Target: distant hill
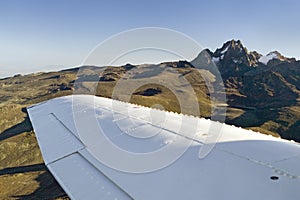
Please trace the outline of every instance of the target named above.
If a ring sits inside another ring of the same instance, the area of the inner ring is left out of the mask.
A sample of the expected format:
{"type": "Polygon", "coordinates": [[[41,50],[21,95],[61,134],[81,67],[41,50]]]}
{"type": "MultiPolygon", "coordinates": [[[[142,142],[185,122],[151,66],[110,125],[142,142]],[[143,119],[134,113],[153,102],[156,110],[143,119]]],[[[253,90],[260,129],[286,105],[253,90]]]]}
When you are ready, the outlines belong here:
{"type": "Polygon", "coordinates": [[[226,122],[232,124],[268,134],[294,140],[300,142],[300,106],[299,102],[300,86],[300,62],[293,58],[287,58],[275,51],[264,56],[257,52],[247,50],[240,41],[231,40],[225,43],[218,49],[213,52],[207,49],[199,53],[198,57],[191,61],[168,62],[155,65],[133,65],[129,64],[119,67],[100,68],[92,66],[83,66],[78,77],[78,68],[55,72],[18,75],[0,80],[0,165],[0,199],[14,199],[18,198],[31,199],[64,199],[68,198],[45,167],[25,108],[30,105],[56,97],[73,94],[74,90],[83,93],[89,93],[93,90],[92,86],[99,81],[95,93],[100,96],[113,97],[123,101],[127,89],[137,82],[144,83],[151,79],[150,84],[144,84],[134,90],[128,101],[146,106],[161,105],[167,110],[181,112],[180,103],[172,90],[174,90],[184,98],[188,105],[193,96],[189,91],[188,85],[192,86],[196,94],[198,105],[201,110],[200,114],[193,110],[195,105],[191,105],[183,112],[210,118],[212,110],[211,97],[207,84],[216,85],[220,82],[216,75],[219,71],[225,86],[227,99],[227,104],[219,106],[227,109],[226,122]],[[173,77],[185,78],[188,83],[174,81],[173,77]],[[114,95],[115,87],[123,87],[120,93],[114,95]],[[170,88],[167,83],[174,86],[170,88]]]}

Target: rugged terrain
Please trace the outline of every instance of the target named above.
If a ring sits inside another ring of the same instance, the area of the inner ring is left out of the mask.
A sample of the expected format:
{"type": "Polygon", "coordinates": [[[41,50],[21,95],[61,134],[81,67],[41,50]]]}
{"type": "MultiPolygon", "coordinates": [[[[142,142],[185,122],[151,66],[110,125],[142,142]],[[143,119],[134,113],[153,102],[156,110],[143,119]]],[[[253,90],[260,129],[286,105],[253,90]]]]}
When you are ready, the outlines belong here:
{"type": "Polygon", "coordinates": [[[202,52],[191,62],[184,61],[163,63],[158,65],[142,65],[136,66],[128,64],[120,67],[97,68],[92,66],[88,66],[55,72],[18,75],[0,80],[0,199],[64,199],[68,198],[44,166],[40,151],[26,111],[27,106],[56,97],[78,93],[93,94],[149,106],[153,106],[168,110],[209,118],[214,108],[227,109],[226,118],[227,123],[255,130],[267,134],[300,141],[300,105],[299,101],[300,89],[300,62],[292,58],[286,58],[276,51],[264,56],[256,52],[249,52],[240,41],[231,40],[227,42],[219,49],[213,52],[207,49],[202,52]],[[222,91],[210,91],[209,85],[218,88],[221,84],[221,79],[225,84],[227,102],[215,102],[213,105],[211,100],[215,96],[222,95],[222,91]],[[195,112],[195,101],[201,112],[195,112]],[[222,79],[218,78],[219,70],[222,79]],[[181,109],[183,103],[186,109],[181,109]],[[190,93],[192,87],[194,94],[190,93]]]}
{"type": "Polygon", "coordinates": [[[224,44],[221,49],[217,49],[214,53],[209,52],[219,69],[225,84],[229,108],[236,108],[244,113],[233,118],[228,116],[227,122],[233,124],[258,130],[262,132],[269,131],[279,134],[283,138],[300,141],[300,120],[299,98],[300,90],[300,62],[293,58],[287,58],[283,56],[277,51],[271,52],[267,55],[263,56],[256,52],[250,52],[243,46],[241,42],[232,40],[224,44]]]}

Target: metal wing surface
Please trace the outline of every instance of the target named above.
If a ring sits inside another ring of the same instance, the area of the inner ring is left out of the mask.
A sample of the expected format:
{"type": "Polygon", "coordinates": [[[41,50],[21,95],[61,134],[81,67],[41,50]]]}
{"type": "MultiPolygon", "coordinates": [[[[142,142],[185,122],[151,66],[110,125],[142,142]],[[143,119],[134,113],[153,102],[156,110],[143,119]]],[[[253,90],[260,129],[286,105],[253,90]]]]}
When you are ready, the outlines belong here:
{"type": "Polygon", "coordinates": [[[300,147],[298,143],[288,141],[205,119],[149,108],[105,98],[85,95],[73,95],[54,99],[28,107],[28,112],[46,165],[58,182],[72,199],[165,199],[202,199],[209,200],[232,199],[266,199],[279,200],[286,199],[293,200],[299,199],[300,193],[300,147]],[[208,147],[214,147],[204,158],[199,158],[199,151],[208,147]]]}

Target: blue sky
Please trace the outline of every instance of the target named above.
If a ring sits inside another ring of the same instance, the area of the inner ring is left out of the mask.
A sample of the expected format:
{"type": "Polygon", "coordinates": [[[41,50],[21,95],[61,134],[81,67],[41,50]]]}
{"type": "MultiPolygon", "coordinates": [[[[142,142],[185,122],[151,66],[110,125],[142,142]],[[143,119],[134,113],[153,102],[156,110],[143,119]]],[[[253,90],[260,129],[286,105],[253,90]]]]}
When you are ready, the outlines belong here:
{"type": "Polygon", "coordinates": [[[240,39],[249,50],[256,50],[264,54],[276,49],[286,56],[300,58],[300,28],[299,24],[300,14],[300,0],[282,0],[264,1],[258,0],[246,1],[242,0],[186,1],[167,0],[139,1],[131,0],[127,1],[57,0],[0,0],[0,77],[14,74],[68,68],[80,65],[89,52],[99,43],[111,36],[125,30],[142,27],[163,27],[179,31],[191,37],[204,47],[214,50],[224,42],[233,38],[240,39]]]}

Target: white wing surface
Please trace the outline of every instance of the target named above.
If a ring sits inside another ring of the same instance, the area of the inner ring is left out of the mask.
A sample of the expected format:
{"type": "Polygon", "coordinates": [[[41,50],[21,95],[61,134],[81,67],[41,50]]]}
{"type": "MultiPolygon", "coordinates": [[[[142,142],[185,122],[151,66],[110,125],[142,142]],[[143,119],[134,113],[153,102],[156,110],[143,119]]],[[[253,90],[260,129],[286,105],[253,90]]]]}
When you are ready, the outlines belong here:
{"type": "Polygon", "coordinates": [[[46,165],[67,194],[73,199],[150,199],[201,199],[210,200],[233,199],[244,199],[298,200],[300,195],[300,147],[297,143],[280,139],[239,128],[204,119],[152,109],[105,98],[85,95],[73,95],[54,99],[29,107],[28,112],[46,165]],[[205,158],[199,159],[199,151],[207,145],[213,145],[217,142],[211,152],[205,158]],[[213,131],[220,131],[220,136],[215,137],[217,133],[213,131]],[[210,140],[210,138],[217,138],[217,141],[210,140]],[[220,127],[217,130],[211,127],[220,127]]]}

